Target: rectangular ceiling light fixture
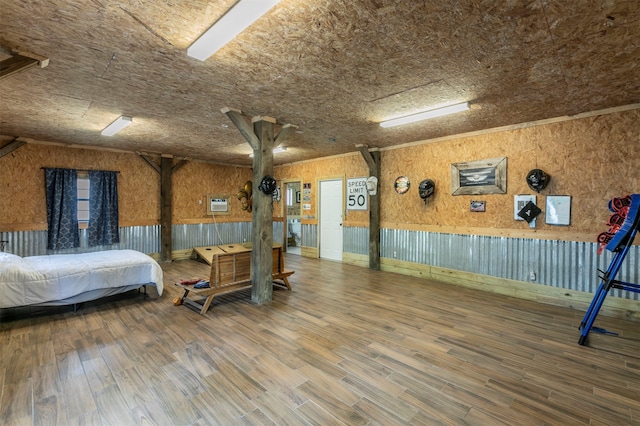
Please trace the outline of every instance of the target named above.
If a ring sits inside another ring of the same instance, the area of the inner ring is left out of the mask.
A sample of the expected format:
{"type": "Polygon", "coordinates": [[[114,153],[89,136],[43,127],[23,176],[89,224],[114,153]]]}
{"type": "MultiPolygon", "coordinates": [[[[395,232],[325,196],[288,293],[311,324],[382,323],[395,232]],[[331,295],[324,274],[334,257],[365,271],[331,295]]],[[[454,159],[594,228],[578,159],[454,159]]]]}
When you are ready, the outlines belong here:
{"type": "Polygon", "coordinates": [[[380,122],[380,126],[384,128],[397,126],[433,118],[468,110],[469,108],[469,102],[463,102],[465,103],[456,104],[449,106],[430,110],[418,113],[396,118],[380,122]]]}
{"type": "Polygon", "coordinates": [[[264,14],[277,4],[281,0],[239,0],[217,21],[190,46],[187,48],[187,55],[196,59],[203,61],[212,55],[243,31],[264,14]]]}
{"type": "Polygon", "coordinates": [[[112,136],[119,132],[130,124],[132,123],[132,117],[126,116],[120,116],[113,122],[106,127],[101,133],[104,136],[112,136]]]}

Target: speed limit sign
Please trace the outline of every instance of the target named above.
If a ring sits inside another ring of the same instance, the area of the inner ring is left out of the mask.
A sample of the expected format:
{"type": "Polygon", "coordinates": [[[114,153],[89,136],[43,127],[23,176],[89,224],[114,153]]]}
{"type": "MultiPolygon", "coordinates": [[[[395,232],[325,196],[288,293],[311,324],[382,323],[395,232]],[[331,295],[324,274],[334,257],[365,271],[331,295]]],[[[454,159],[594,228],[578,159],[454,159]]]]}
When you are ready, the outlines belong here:
{"type": "Polygon", "coordinates": [[[368,210],[368,196],[366,184],[367,178],[365,177],[359,178],[347,179],[346,197],[346,202],[347,210],[368,210]]]}

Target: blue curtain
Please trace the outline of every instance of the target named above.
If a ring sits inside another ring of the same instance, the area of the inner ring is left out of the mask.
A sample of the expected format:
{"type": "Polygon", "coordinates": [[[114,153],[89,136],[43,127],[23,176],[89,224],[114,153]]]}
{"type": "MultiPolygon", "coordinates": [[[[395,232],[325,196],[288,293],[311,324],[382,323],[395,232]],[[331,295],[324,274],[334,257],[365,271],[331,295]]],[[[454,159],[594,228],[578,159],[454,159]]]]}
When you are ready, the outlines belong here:
{"type": "Polygon", "coordinates": [[[45,184],[47,207],[48,241],[47,248],[53,250],[72,248],[79,247],[79,236],[77,216],[77,171],[70,169],[45,168],[45,184]]]}
{"type": "Polygon", "coordinates": [[[118,204],[117,181],[117,172],[105,171],[89,171],[90,185],[90,199],[89,203],[90,215],[88,230],[88,245],[90,246],[114,244],[119,243],[119,227],[118,204]]]}

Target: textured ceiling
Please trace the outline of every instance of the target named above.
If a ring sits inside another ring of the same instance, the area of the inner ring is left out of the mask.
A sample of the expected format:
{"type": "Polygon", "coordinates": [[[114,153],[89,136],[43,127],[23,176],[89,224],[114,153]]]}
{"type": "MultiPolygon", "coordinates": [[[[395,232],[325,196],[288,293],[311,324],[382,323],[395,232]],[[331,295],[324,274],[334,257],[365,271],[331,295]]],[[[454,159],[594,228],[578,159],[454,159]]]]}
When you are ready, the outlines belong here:
{"type": "Polygon", "coordinates": [[[289,151],[274,156],[278,164],[355,151],[356,143],[381,148],[421,140],[632,104],[640,102],[640,1],[541,0],[537,1],[497,0],[444,1],[438,0],[284,0],[204,63],[186,56],[186,48],[230,7],[235,0],[28,1],[0,0],[0,46],[10,51],[28,52],[50,58],[47,68],[34,67],[0,81],[0,136],[95,146],[234,164],[251,164],[250,147],[221,109],[225,107],[242,110],[248,117],[262,115],[299,127],[283,141],[289,151]],[[471,111],[397,128],[383,129],[377,124],[381,119],[463,101],[471,101],[471,111]],[[133,116],[134,123],[115,137],[100,136],[100,131],[121,114],[133,116]]]}

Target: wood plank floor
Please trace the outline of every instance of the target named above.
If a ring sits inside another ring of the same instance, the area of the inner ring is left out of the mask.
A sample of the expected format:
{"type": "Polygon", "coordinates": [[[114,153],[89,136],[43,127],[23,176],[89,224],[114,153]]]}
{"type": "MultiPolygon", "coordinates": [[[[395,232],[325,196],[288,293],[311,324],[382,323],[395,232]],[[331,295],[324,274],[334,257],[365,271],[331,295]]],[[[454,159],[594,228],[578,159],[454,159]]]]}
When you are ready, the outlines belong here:
{"type": "Polygon", "coordinates": [[[56,424],[61,425],[366,425],[640,425],[640,323],[601,317],[595,325],[620,332],[619,337],[591,333],[589,347],[578,346],[578,325],[584,312],[500,296],[425,280],[326,261],[287,255],[286,265],[297,272],[291,277],[292,292],[275,288],[272,303],[252,305],[249,290],[216,298],[205,317],[186,306],[172,306],[171,299],[177,295],[176,279],[208,275],[209,266],[190,260],[164,265],[166,293],[158,299],[154,290],[146,301],[134,294],[85,304],[76,314],[69,308],[3,310],[0,317],[0,425],[56,424]]]}

